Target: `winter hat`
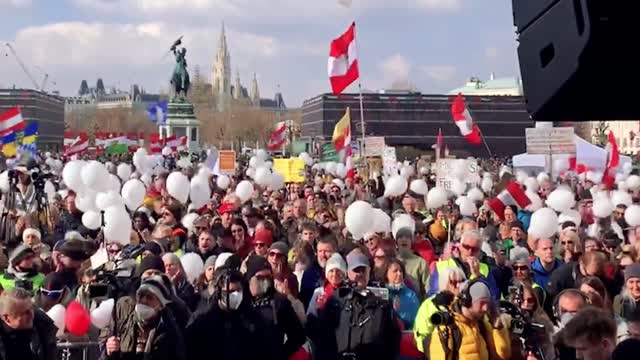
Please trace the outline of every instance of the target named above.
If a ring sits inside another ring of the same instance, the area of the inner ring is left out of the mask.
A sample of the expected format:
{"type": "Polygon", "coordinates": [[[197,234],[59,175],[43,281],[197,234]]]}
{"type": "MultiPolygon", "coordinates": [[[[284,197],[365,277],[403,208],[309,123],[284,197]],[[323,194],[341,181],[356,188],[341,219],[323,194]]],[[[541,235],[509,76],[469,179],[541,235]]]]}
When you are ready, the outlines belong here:
{"type": "Polygon", "coordinates": [[[625,282],[631,278],[640,278],[640,264],[638,263],[634,263],[629,266],[625,269],[624,274],[625,282]]]}
{"type": "Polygon", "coordinates": [[[245,273],[245,277],[248,281],[257,273],[263,270],[267,270],[271,271],[272,269],[266,258],[259,256],[250,256],[246,262],[246,266],[247,270],[245,273]]]}
{"type": "Polygon", "coordinates": [[[253,241],[254,244],[259,243],[263,243],[269,246],[273,243],[273,236],[271,232],[271,231],[265,229],[263,230],[261,229],[255,233],[253,241]]]}
{"type": "Polygon", "coordinates": [[[274,242],[269,248],[269,252],[275,251],[286,256],[287,255],[289,251],[289,247],[288,246],[285,242],[279,241],[278,242],[274,242]]]}
{"type": "Polygon", "coordinates": [[[90,257],[87,253],[84,241],[73,238],[71,239],[67,239],[58,247],[57,251],[70,258],[76,261],[84,261],[90,257]]]}
{"type": "Polygon", "coordinates": [[[17,266],[20,262],[29,256],[35,256],[35,252],[29,247],[23,244],[17,246],[12,252],[10,256],[10,263],[12,267],[13,267],[17,266]]]}
{"type": "Polygon", "coordinates": [[[475,302],[482,299],[491,299],[491,295],[490,291],[488,287],[484,282],[480,281],[479,281],[472,284],[469,289],[469,295],[471,296],[472,302],[475,302]]]}
{"type": "Polygon", "coordinates": [[[325,267],[325,277],[331,270],[336,269],[340,270],[342,273],[346,275],[347,271],[347,265],[345,261],[340,254],[336,253],[334,253],[327,261],[325,267]]]}
{"type": "Polygon", "coordinates": [[[34,228],[28,228],[24,230],[22,236],[23,241],[26,241],[26,237],[30,235],[34,235],[35,236],[39,239],[41,239],[41,234],[39,230],[34,228]]]}
{"type": "Polygon", "coordinates": [[[356,268],[363,267],[370,267],[369,258],[368,260],[367,256],[361,253],[355,253],[353,252],[347,256],[348,271],[352,271],[356,269],[356,268]]]}
{"type": "Polygon", "coordinates": [[[219,254],[215,261],[215,267],[214,265],[215,270],[219,270],[218,269],[223,267],[228,266],[227,261],[234,255],[231,253],[226,252],[224,253],[219,254]]]}
{"type": "Polygon", "coordinates": [[[160,272],[164,273],[165,271],[164,263],[161,257],[155,255],[151,255],[144,258],[141,262],[136,269],[135,276],[139,277],[146,271],[152,269],[158,270],[160,272]]]}
{"type": "Polygon", "coordinates": [[[217,255],[213,255],[209,257],[205,260],[204,267],[205,270],[210,267],[214,267],[215,269],[215,263],[217,259],[217,255]]]}
{"type": "Polygon", "coordinates": [[[410,241],[414,241],[414,235],[413,231],[409,228],[407,227],[403,227],[396,232],[395,237],[396,240],[403,238],[408,238],[412,240],[410,241]]]}
{"type": "Polygon", "coordinates": [[[145,243],[143,247],[143,251],[148,251],[155,255],[160,256],[162,253],[162,248],[157,242],[153,241],[150,241],[145,243]]]}
{"type": "Polygon", "coordinates": [[[161,276],[157,275],[146,279],[143,281],[136,293],[136,296],[139,297],[143,294],[150,294],[157,298],[164,307],[171,302],[171,296],[170,292],[164,284],[161,276]]]}

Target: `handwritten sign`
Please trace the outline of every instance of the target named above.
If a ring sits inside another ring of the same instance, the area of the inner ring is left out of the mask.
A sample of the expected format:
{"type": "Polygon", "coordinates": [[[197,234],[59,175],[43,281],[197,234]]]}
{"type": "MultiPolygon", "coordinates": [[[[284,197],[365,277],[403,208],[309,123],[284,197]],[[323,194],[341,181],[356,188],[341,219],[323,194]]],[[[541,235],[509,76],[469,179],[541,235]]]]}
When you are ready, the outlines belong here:
{"type": "Polygon", "coordinates": [[[574,128],[564,127],[560,128],[527,128],[525,133],[526,137],[526,146],[528,154],[542,154],[546,155],[557,154],[576,154],[576,148],[574,132],[574,128]]]}
{"type": "Polygon", "coordinates": [[[448,190],[451,189],[455,175],[455,168],[458,161],[465,161],[465,168],[464,179],[466,183],[476,184],[481,182],[480,173],[480,167],[475,159],[467,159],[463,160],[459,159],[439,159],[436,164],[436,180],[438,185],[448,190]]]}

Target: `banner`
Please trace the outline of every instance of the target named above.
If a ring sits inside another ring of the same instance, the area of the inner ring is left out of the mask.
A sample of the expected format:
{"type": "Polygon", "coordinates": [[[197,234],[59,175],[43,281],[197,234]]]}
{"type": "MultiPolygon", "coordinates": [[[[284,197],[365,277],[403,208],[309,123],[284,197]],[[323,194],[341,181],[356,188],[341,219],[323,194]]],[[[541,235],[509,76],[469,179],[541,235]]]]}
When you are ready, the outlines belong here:
{"type": "MultiPolygon", "coordinates": [[[[436,180],[438,185],[450,191],[454,178],[454,171],[456,163],[460,159],[439,159],[436,164],[436,180]]],[[[465,159],[466,164],[464,177],[466,184],[478,184],[481,182],[480,173],[480,168],[476,159],[465,159]]]]}
{"type": "Polygon", "coordinates": [[[286,182],[303,183],[305,180],[305,165],[304,160],[296,158],[292,158],[290,159],[273,159],[273,171],[281,173],[284,177],[286,182]]]}
{"type": "Polygon", "coordinates": [[[326,143],[321,146],[321,162],[338,162],[339,160],[338,152],[336,150],[333,144],[334,143],[326,143]]]}

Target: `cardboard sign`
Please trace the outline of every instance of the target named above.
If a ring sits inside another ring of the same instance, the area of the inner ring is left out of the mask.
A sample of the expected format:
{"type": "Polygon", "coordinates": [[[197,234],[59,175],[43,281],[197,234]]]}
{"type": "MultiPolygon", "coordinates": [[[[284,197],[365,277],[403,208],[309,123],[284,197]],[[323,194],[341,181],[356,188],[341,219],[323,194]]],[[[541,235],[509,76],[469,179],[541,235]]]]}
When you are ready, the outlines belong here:
{"type": "Polygon", "coordinates": [[[385,149],[385,141],[384,137],[365,137],[365,153],[367,157],[375,157],[382,156],[385,149]]]}
{"type": "Polygon", "coordinates": [[[231,150],[221,150],[218,152],[219,170],[220,174],[232,174],[235,172],[236,162],[236,155],[235,151],[231,150]]]}
{"type": "Polygon", "coordinates": [[[286,183],[303,183],[305,180],[305,165],[304,160],[297,158],[292,158],[288,159],[273,159],[273,171],[281,173],[284,177],[286,183]]]}
{"type": "Polygon", "coordinates": [[[467,184],[477,184],[481,182],[480,173],[480,167],[475,159],[467,159],[463,160],[457,159],[440,159],[437,161],[435,170],[437,185],[451,191],[452,184],[455,177],[454,172],[457,161],[466,161],[464,179],[467,184]]]}
{"type": "Polygon", "coordinates": [[[546,155],[557,154],[575,154],[576,152],[574,129],[569,127],[563,127],[559,128],[526,128],[526,148],[528,154],[542,154],[546,155]]]}

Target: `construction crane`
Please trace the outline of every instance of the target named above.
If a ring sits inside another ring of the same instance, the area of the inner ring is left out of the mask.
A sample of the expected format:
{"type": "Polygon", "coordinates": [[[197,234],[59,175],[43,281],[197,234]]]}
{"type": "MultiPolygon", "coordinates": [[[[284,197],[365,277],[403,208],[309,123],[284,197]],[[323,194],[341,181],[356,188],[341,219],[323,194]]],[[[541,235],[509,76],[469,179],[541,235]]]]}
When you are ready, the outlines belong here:
{"type": "Polygon", "coordinates": [[[26,74],[33,84],[35,89],[39,91],[44,91],[44,87],[46,84],[48,78],[48,74],[45,74],[44,80],[43,81],[41,85],[39,85],[27,68],[16,52],[13,48],[9,43],[5,43],[6,46],[10,51],[22,69],[25,74],[26,74]]]}

